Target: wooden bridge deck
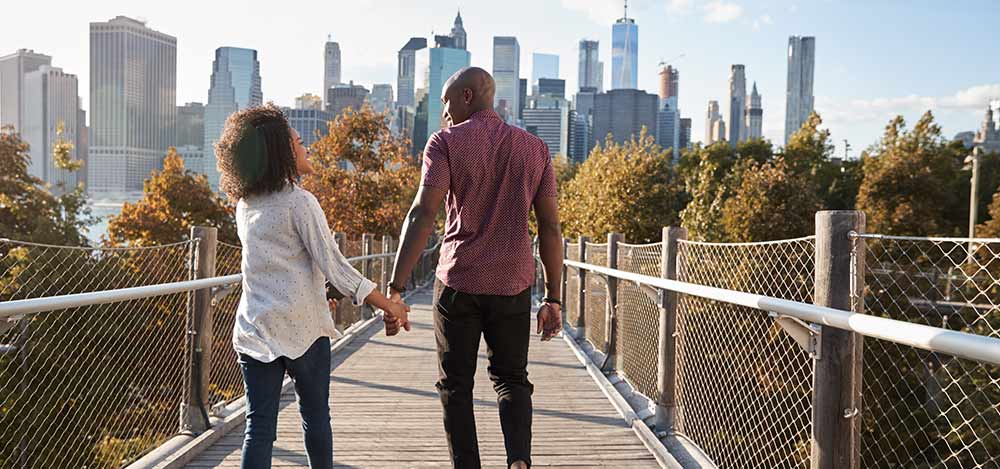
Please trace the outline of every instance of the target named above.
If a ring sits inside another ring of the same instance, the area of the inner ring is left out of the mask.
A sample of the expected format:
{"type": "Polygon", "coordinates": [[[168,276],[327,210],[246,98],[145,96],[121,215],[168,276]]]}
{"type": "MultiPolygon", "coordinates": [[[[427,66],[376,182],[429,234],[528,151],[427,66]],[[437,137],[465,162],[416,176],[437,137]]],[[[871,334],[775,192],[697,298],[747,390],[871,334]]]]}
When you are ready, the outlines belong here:
{"type": "MultiPolygon", "coordinates": [[[[336,468],[370,468],[450,467],[441,418],[441,409],[434,386],[437,373],[429,293],[418,293],[413,300],[412,332],[386,338],[380,327],[371,328],[335,356],[331,376],[331,402],[336,468]]],[[[530,350],[529,376],[535,386],[534,402],[533,451],[534,467],[573,467],[655,468],[660,466],[613,407],[564,341],[539,342],[534,335],[530,350]]],[[[484,467],[505,468],[505,457],[494,392],[486,375],[486,357],[484,344],[480,354],[475,393],[480,446],[484,467]]],[[[294,392],[284,395],[273,461],[275,467],[307,467],[294,392]]],[[[188,468],[239,468],[243,426],[239,426],[188,464],[188,468]]]]}

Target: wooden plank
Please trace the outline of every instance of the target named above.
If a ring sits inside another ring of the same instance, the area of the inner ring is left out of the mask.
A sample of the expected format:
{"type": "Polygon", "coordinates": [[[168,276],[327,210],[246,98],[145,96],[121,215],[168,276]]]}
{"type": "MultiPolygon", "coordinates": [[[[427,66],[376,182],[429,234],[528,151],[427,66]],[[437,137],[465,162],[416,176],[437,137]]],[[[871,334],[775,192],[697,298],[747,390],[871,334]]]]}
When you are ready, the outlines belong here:
{"type": "MultiPolygon", "coordinates": [[[[434,385],[437,373],[429,293],[415,297],[411,321],[415,330],[390,338],[375,330],[357,340],[334,357],[334,369],[331,375],[331,406],[336,467],[351,468],[449,467],[439,400],[434,385]]],[[[574,468],[655,468],[660,466],[608,401],[572,352],[561,339],[542,343],[533,337],[530,347],[529,377],[534,384],[533,467],[574,468]]],[[[478,435],[484,467],[504,467],[506,460],[497,412],[496,396],[486,374],[487,360],[483,341],[477,371],[477,385],[474,392],[478,435]]],[[[307,467],[300,422],[293,392],[283,395],[273,461],[273,467],[307,467]]],[[[239,468],[243,429],[241,425],[185,466],[189,468],[239,468]]]]}

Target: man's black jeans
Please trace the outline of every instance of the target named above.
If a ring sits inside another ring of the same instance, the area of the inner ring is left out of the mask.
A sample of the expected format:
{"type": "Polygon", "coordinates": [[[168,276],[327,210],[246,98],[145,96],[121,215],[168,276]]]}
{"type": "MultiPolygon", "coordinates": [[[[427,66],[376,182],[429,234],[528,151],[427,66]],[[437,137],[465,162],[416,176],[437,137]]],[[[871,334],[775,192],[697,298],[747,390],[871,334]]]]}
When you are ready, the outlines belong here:
{"type": "Polygon", "coordinates": [[[480,338],[484,336],[488,347],[489,375],[497,395],[498,408],[505,445],[508,465],[518,461],[530,462],[533,387],[527,376],[528,347],[530,338],[531,314],[530,288],[515,296],[472,295],[459,292],[449,287],[444,287],[436,299],[434,320],[439,366],[439,380],[437,386],[444,412],[444,421],[453,467],[457,469],[477,469],[481,467],[473,406],[473,390],[480,338]]]}

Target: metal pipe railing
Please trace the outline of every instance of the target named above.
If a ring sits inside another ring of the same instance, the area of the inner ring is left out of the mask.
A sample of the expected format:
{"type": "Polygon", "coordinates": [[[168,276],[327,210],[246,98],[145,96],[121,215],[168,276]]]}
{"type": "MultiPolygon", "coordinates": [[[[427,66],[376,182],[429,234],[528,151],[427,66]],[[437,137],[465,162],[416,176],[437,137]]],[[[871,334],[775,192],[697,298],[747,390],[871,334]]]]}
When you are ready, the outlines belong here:
{"type": "Polygon", "coordinates": [[[809,322],[855,332],[861,335],[938,353],[942,353],[994,365],[1000,365],[1000,339],[968,333],[874,316],[760,295],[689,283],[617,270],[570,260],[563,260],[567,266],[628,281],[655,288],[748,307],[766,311],[771,311],[809,322]]]}
{"type": "MultiPolygon", "coordinates": [[[[225,276],[119,289],[65,295],[0,302],[0,320],[28,314],[42,313],[80,307],[142,299],[210,288],[220,287],[242,282],[242,273],[225,276]]],[[[347,258],[349,262],[358,262],[388,257],[394,257],[397,253],[393,252],[347,258]]],[[[424,251],[425,254],[437,249],[437,245],[424,251]]]]}

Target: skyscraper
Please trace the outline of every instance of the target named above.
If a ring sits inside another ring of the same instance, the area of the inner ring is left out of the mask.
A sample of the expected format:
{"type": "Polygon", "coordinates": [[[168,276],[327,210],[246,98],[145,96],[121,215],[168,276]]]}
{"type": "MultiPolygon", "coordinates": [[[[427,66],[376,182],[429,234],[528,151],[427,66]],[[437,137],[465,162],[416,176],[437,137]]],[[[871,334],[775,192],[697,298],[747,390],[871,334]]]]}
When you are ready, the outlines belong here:
{"type": "MultiPolygon", "coordinates": [[[[691,147],[691,136],[692,119],[688,118],[681,118],[680,121],[680,138],[679,149],[687,149],[691,147]]],[[[679,151],[674,154],[679,155],[679,151]]]]}
{"type": "Polygon", "coordinates": [[[205,174],[204,164],[205,153],[203,148],[204,142],[204,128],[205,106],[201,103],[193,102],[177,107],[177,136],[175,145],[178,153],[182,158],[186,169],[199,173],[205,174]]]}
{"type": "Polygon", "coordinates": [[[756,83],[754,81],[750,101],[747,108],[747,139],[758,139],[762,138],[762,100],[760,95],[757,90],[756,83]]]}
{"type": "Polygon", "coordinates": [[[82,123],[77,122],[80,115],[79,108],[78,81],[75,75],[64,73],[61,69],[43,65],[36,70],[28,73],[23,77],[23,88],[20,131],[23,139],[30,145],[30,158],[29,172],[55,188],[60,192],[71,190],[82,180],[80,171],[72,172],[56,167],[52,152],[54,146],[59,138],[74,145],[69,156],[73,159],[87,157],[79,153],[80,144],[78,132],[82,123]],[[57,134],[61,127],[62,135],[57,134]]]}
{"type": "Polygon", "coordinates": [[[574,111],[571,115],[571,130],[572,138],[570,142],[569,157],[573,162],[584,162],[595,143],[593,136],[593,114],[594,102],[597,91],[594,87],[583,87],[576,95],[574,99],[574,111]]]}
{"type": "Polygon", "coordinates": [[[454,40],[454,48],[465,50],[467,49],[467,35],[463,25],[462,17],[459,10],[455,19],[451,32],[451,36],[454,40]]]}
{"type": "Polygon", "coordinates": [[[786,98],[785,131],[785,143],[787,143],[793,133],[797,131],[807,119],[814,109],[814,99],[813,92],[815,57],[815,38],[803,36],[789,36],[786,98]]]}
{"type": "Polygon", "coordinates": [[[326,96],[329,89],[332,87],[342,83],[341,68],[341,51],[338,43],[330,40],[330,35],[325,45],[324,52],[324,72],[322,97],[326,96]]]}
{"type": "Polygon", "coordinates": [[[710,145],[721,139],[725,139],[724,131],[719,134],[720,123],[723,121],[718,101],[713,100],[709,100],[706,116],[706,130],[705,141],[706,145],[710,145]]]}
{"type": "Polygon", "coordinates": [[[324,98],[310,93],[304,93],[304,94],[295,98],[295,109],[311,109],[324,110],[323,101],[324,98]]]}
{"type": "Polygon", "coordinates": [[[439,46],[429,50],[429,64],[427,86],[427,139],[443,126],[441,94],[444,83],[455,73],[461,69],[470,66],[471,55],[467,50],[440,46],[446,44],[438,44],[439,46]]]}
{"type": "Polygon", "coordinates": [[[520,92],[519,88],[520,70],[520,47],[516,37],[495,36],[493,40],[493,75],[496,85],[494,107],[501,116],[510,123],[517,121],[520,109],[520,92]]]}
{"type": "Polygon", "coordinates": [[[730,88],[729,99],[729,106],[727,110],[728,123],[729,131],[728,140],[734,148],[738,142],[744,140],[744,136],[746,123],[745,118],[746,101],[745,68],[743,64],[735,64],[731,66],[731,71],[729,81],[730,88]]]}
{"type": "Polygon", "coordinates": [[[192,102],[177,107],[177,131],[176,146],[185,146],[190,145],[200,147],[204,144],[204,127],[205,107],[202,103],[196,102],[192,102]]]}
{"type": "Polygon", "coordinates": [[[519,90],[520,95],[519,100],[518,119],[523,119],[523,111],[526,105],[527,99],[527,91],[528,87],[527,80],[528,79],[522,78],[519,81],[519,90]]]}
{"type": "Polygon", "coordinates": [[[398,51],[397,86],[397,105],[401,107],[408,106],[415,107],[416,56],[416,52],[427,47],[427,38],[413,37],[398,51]]]}
{"type": "Polygon", "coordinates": [[[599,41],[593,40],[582,39],[579,44],[578,85],[580,89],[587,88],[594,88],[599,92],[603,92],[603,64],[599,59],[599,41]]]}
{"type": "Polygon", "coordinates": [[[569,148],[568,142],[569,130],[569,109],[568,102],[564,99],[555,97],[533,99],[531,105],[524,110],[524,126],[527,131],[537,136],[547,145],[550,157],[554,157],[558,154],[567,155],[569,148]]]}
{"type": "Polygon", "coordinates": [[[669,65],[663,65],[659,71],[659,95],[661,103],[670,98],[679,98],[679,70],[669,65]]]}
{"type": "Polygon", "coordinates": [[[677,97],[672,97],[661,101],[657,114],[657,124],[655,130],[656,143],[664,149],[671,148],[675,149],[675,159],[679,153],[681,132],[680,123],[680,113],[677,107],[677,97]]]}
{"type": "Polygon", "coordinates": [[[554,54],[538,53],[533,53],[532,58],[532,76],[530,84],[532,88],[532,95],[536,95],[539,78],[546,78],[559,79],[559,56],[554,54]]]}
{"type": "Polygon", "coordinates": [[[145,180],[152,170],[161,168],[166,150],[176,142],[176,38],[149,28],[142,22],[121,15],[106,22],[90,23],[90,90],[91,126],[89,134],[88,182],[91,193],[120,193],[141,191],[145,180]]]}
{"type": "Polygon", "coordinates": [[[229,47],[221,47],[216,49],[205,112],[205,141],[203,146],[206,156],[203,170],[213,190],[218,188],[219,174],[216,168],[214,145],[221,135],[226,121],[230,115],[242,109],[261,105],[263,101],[260,67],[257,57],[257,51],[252,49],[229,47]]]}
{"type": "Polygon", "coordinates": [[[393,89],[391,84],[374,84],[370,98],[370,102],[373,110],[380,113],[391,109],[394,104],[393,89]]]}
{"type": "Polygon", "coordinates": [[[637,81],[638,73],[638,27],[634,20],[627,17],[627,1],[625,7],[625,15],[616,21],[612,30],[612,89],[638,89],[637,81]]]}
{"type": "Polygon", "coordinates": [[[614,142],[622,143],[639,134],[644,127],[650,134],[655,134],[657,121],[658,97],[640,90],[628,89],[613,89],[595,96],[593,115],[593,140],[603,142],[610,133],[614,142]]]}
{"type": "Polygon", "coordinates": [[[44,65],[51,65],[51,56],[40,54],[28,49],[20,49],[12,54],[0,57],[0,127],[7,125],[14,126],[16,131],[21,131],[21,114],[23,110],[22,102],[24,94],[24,78],[27,74],[35,71],[44,65]]]}
{"type": "Polygon", "coordinates": [[[294,128],[299,134],[305,147],[309,147],[323,136],[328,135],[329,131],[328,122],[333,120],[333,116],[324,110],[311,108],[303,109],[296,109],[284,108],[282,109],[288,120],[290,127],[294,128]]]}
{"type": "Polygon", "coordinates": [[[536,95],[540,97],[552,97],[565,98],[565,80],[549,78],[540,78],[538,82],[538,87],[536,95]]]}
{"type": "Polygon", "coordinates": [[[326,110],[333,120],[347,109],[360,110],[368,99],[370,92],[363,85],[355,85],[352,80],[349,83],[337,85],[328,90],[327,97],[327,106],[326,110]]]}

